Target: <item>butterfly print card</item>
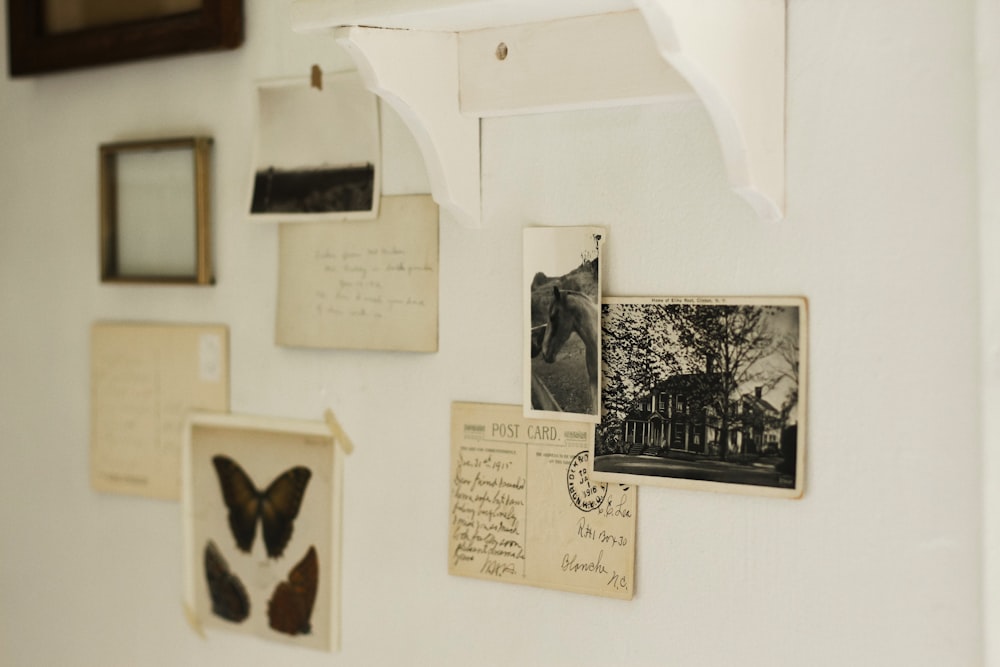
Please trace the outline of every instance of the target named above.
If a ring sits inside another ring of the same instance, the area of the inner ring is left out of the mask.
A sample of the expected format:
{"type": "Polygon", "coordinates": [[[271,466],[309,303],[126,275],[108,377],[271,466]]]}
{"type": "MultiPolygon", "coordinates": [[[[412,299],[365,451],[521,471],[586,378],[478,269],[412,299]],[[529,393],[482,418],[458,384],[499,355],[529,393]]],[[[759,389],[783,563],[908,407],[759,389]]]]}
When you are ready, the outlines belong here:
{"type": "Polygon", "coordinates": [[[339,452],[328,426],[322,422],[309,422],[217,414],[193,414],[187,424],[183,454],[183,506],[185,525],[185,598],[189,611],[202,626],[256,635],[266,639],[324,650],[336,650],[339,645],[339,617],[341,493],[339,452]]]}

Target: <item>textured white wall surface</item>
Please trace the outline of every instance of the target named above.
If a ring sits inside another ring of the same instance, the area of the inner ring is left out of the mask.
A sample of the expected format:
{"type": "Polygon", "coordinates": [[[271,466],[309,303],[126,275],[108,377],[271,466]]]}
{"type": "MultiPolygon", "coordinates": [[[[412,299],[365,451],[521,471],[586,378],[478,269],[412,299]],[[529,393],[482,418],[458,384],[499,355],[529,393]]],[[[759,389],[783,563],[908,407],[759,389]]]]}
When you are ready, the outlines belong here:
{"type": "MultiPolygon", "coordinates": [[[[977,190],[974,0],[789,0],[788,23],[787,220],[763,224],[728,187],[711,125],[699,105],[655,106],[485,120],[483,124],[483,228],[471,230],[441,219],[440,352],[430,355],[293,350],[274,346],[277,230],[246,220],[255,78],[305,74],[314,61],[330,71],[350,66],[328,37],[290,32],[287,0],[247,3],[247,40],[240,50],[0,82],[0,665],[764,665],[982,665],[983,480],[997,484],[996,463],[981,473],[983,409],[980,388],[980,230],[977,190]],[[636,598],[628,603],[450,577],[446,573],[449,405],[452,400],[520,401],[520,244],[523,225],[605,224],[608,228],[605,292],[612,294],[801,294],[810,298],[811,364],[806,493],[799,502],[644,487],[640,495],[636,598]],[[181,524],[177,504],[93,493],[88,484],[88,326],[100,319],[226,323],[231,331],[232,411],[313,419],[332,406],[358,448],[346,461],[343,572],[343,650],[332,656],[215,631],[204,640],[189,629],[181,612],[181,524]],[[98,283],[97,145],[111,140],[194,134],[214,136],[214,215],[218,285],[210,288],[102,286],[98,283]]],[[[394,115],[385,115],[386,189],[391,192],[419,191],[427,186],[413,141],[394,115]]],[[[990,319],[996,343],[996,252],[992,253],[990,319]]],[[[997,397],[996,356],[987,383],[997,397]]],[[[987,217],[996,249],[995,202],[987,217]]]]}
{"type": "Polygon", "coordinates": [[[995,39],[1000,27],[1000,0],[978,0],[976,29],[979,80],[978,85],[979,120],[979,197],[982,223],[980,245],[982,316],[982,414],[984,451],[983,482],[984,494],[983,536],[984,542],[984,617],[986,661],[990,665],[1000,665],[1000,260],[1000,151],[1000,40],[995,39]]]}

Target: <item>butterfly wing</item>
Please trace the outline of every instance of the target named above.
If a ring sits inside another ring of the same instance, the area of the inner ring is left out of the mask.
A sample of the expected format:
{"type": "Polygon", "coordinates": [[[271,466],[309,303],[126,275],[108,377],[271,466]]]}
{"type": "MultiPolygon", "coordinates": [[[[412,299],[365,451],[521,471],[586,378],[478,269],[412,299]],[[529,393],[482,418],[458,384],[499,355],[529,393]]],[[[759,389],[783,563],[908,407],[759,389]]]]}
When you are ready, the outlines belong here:
{"type": "Polygon", "coordinates": [[[310,620],[315,601],[318,583],[318,561],[315,548],[311,545],[306,555],[289,573],[288,581],[280,582],[275,589],[268,604],[269,626],[276,631],[291,635],[308,634],[311,630],[310,620]]]}
{"type": "Polygon", "coordinates": [[[230,571],[227,563],[213,542],[209,541],[205,547],[204,556],[205,573],[212,602],[212,613],[226,620],[238,623],[246,619],[249,615],[250,605],[248,594],[242,583],[236,575],[230,571]]]}
{"type": "Polygon", "coordinates": [[[309,468],[298,466],[288,470],[275,479],[261,496],[260,509],[263,537],[268,554],[272,558],[280,558],[293,533],[293,523],[299,512],[304,494],[311,475],[309,468]]]}
{"type": "Polygon", "coordinates": [[[219,480],[224,502],[228,509],[228,518],[231,530],[241,551],[250,553],[256,530],[256,520],[260,511],[261,495],[243,469],[233,460],[225,456],[217,455],[212,460],[219,480]]]}

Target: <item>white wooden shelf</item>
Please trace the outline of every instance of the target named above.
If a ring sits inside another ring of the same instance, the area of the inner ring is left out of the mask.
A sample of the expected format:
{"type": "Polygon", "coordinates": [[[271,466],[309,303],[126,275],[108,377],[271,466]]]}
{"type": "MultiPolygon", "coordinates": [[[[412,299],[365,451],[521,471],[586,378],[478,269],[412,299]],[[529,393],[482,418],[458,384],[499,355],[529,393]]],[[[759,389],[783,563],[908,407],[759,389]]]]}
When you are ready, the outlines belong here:
{"type": "Polygon", "coordinates": [[[294,0],[292,24],[297,31],[330,31],[354,58],[367,86],[395,109],[413,133],[424,155],[434,199],[461,223],[476,226],[481,222],[480,119],[484,117],[698,98],[706,107],[716,130],[731,183],[764,220],[783,218],[785,190],[785,0],[294,0]]]}

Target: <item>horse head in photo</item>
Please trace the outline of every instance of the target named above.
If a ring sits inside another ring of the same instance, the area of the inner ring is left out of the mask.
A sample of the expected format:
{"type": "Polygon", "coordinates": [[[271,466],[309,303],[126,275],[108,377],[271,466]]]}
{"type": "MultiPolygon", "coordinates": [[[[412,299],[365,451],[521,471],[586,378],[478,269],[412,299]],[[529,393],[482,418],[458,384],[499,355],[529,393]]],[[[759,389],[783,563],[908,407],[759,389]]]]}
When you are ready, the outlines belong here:
{"type": "Polygon", "coordinates": [[[584,343],[586,354],[586,364],[592,404],[596,411],[598,392],[598,356],[600,340],[600,314],[597,304],[587,295],[581,292],[570,290],[561,290],[558,285],[552,285],[552,297],[548,310],[540,351],[544,360],[548,363],[553,363],[558,353],[572,333],[576,333],[584,343]]]}
{"type": "Polygon", "coordinates": [[[537,272],[534,276],[530,287],[531,291],[531,358],[537,357],[541,351],[553,295],[553,287],[579,292],[596,302],[598,295],[598,258],[582,262],[577,268],[564,275],[551,277],[542,272],[537,272]]]}

